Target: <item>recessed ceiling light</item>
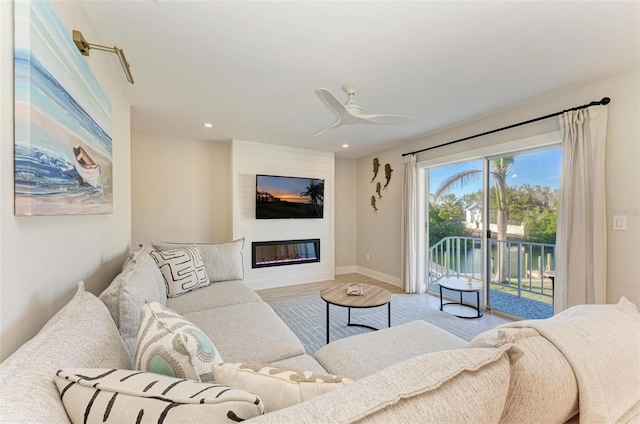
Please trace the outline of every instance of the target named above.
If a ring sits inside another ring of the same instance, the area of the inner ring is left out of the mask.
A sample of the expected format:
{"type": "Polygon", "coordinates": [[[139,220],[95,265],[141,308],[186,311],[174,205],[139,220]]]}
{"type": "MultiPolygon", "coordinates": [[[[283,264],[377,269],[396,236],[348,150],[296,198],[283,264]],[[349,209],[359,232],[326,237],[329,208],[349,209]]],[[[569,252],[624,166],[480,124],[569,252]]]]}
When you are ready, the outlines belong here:
{"type": "Polygon", "coordinates": [[[343,148],[347,148],[350,146],[347,144],[343,144],[342,146],[343,148]]]}
{"type": "Polygon", "coordinates": [[[212,128],[213,126],[214,125],[210,123],[206,123],[203,125],[207,128],[212,128]]]}

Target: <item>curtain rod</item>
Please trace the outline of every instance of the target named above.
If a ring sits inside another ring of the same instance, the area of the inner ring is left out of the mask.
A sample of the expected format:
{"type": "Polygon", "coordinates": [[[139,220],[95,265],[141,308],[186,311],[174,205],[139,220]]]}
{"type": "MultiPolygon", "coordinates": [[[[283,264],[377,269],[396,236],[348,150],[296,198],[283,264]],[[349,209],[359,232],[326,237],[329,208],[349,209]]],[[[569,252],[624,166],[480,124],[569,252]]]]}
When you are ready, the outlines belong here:
{"type": "Polygon", "coordinates": [[[498,132],[520,126],[528,124],[563,114],[563,113],[582,109],[592,106],[601,105],[607,105],[612,100],[608,97],[604,97],[601,101],[593,101],[588,104],[580,106],[532,119],[500,128],[477,134],[445,143],[411,152],[403,153],[402,156],[412,155],[449,145],[498,132]]]}

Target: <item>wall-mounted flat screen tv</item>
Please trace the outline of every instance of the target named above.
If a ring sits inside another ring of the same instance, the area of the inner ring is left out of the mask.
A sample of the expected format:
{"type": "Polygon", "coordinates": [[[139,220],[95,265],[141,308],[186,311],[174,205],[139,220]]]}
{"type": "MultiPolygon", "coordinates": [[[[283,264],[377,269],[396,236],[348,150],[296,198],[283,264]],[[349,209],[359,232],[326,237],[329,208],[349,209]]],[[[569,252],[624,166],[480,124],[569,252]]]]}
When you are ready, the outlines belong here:
{"type": "Polygon", "coordinates": [[[256,219],[280,219],[303,218],[323,218],[324,188],[324,179],[265,175],[256,175],[256,219]]]}

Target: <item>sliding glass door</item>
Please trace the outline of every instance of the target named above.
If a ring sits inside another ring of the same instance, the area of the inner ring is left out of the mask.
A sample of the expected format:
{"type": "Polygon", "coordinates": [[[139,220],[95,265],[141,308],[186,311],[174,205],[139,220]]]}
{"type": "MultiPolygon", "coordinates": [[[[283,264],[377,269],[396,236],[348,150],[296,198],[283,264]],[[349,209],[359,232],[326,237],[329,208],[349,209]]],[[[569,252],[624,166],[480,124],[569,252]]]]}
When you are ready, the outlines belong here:
{"type": "MultiPolygon", "coordinates": [[[[429,195],[428,206],[428,251],[427,273],[428,291],[439,294],[438,281],[443,278],[465,278],[481,284],[486,308],[516,317],[529,318],[544,318],[552,315],[553,289],[555,274],[555,240],[562,152],[559,147],[532,151],[502,154],[471,161],[428,168],[429,195]]],[[[476,299],[468,299],[474,305],[476,299]]]]}
{"type": "Polygon", "coordinates": [[[442,278],[455,277],[471,278],[477,282],[483,282],[482,231],[481,227],[482,219],[483,191],[482,186],[483,164],[481,160],[476,160],[429,168],[428,173],[429,188],[428,211],[428,249],[427,274],[428,290],[434,293],[439,293],[438,281],[442,278]]]}
{"type": "Polygon", "coordinates": [[[487,159],[489,175],[488,217],[489,229],[487,233],[489,250],[488,265],[490,277],[487,303],[491,308],[514,316],[532,319],[550,317],[553,313],[553,287],[555,276],[555,243],[557,224],[557,210],[559,198],[560,171],[562,156],[561,147],[538,151],[499,156],[487,159]]]}

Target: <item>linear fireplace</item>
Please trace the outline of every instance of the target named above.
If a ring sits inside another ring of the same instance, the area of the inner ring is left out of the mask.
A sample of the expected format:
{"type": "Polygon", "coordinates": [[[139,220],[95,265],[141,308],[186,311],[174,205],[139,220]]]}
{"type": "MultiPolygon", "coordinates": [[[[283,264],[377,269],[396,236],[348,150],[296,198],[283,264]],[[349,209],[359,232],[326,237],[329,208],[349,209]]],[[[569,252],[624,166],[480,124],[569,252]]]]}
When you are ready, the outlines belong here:
{"type": "Polygon", "coordinates": [[[320,262],[320,239],[308,239],[304,240],[268,241],[262,242],[252,242],[252,268],[256,268],[278,266],[306,263],[320,262]]]}

